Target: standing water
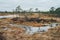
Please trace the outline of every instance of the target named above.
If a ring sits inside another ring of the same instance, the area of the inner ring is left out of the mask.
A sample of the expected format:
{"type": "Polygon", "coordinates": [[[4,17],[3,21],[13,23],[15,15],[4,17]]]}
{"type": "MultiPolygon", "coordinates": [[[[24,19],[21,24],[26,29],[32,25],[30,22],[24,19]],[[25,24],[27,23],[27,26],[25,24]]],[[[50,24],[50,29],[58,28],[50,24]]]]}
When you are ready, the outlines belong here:
{"type": "MultiPolygon", "coordinates": [[[[9,25],[18,27],[23,28],[26,30],[26,33],[33,34],[37,32],[44,32],[48,31],[49,28],[53,28],[57,26],[58,26],[59,23],[52,23],[50,24],[45,26],[39,27],[35,27],[22,25],[12,24],[9,25]]],[[[11,18],[16,17],[16,15],[12,16],[14,15],[10,15],[6,16],[0,16],[0,18],[11,18]]]]}
{"type": "Polygon", "coordinates": [[[50,24],[45,26],[39,27],[35,27],[22,25],[12,24],[9,25],[18,27],[23,28],[26,30],[26,33],[31,34],[33,34],[39,32],[44,32],[48,31],[49,28],[53,28],[57,26],[58,26],[59,23],[52,23],[50,24]]]}

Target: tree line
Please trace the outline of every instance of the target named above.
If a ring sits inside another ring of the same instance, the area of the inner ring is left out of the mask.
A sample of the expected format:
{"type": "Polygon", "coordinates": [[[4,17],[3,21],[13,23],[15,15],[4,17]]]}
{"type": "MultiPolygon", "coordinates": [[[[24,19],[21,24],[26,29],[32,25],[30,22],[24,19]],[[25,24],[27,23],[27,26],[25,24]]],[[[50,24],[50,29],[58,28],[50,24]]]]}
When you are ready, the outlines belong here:
{"type": "MultiPolygon", "coordinates": [[[[34,12],[33,9],[33,8],[28,9],[30,10],[23,10],[19,4],[12,12],[17,13],[27,13],[27,12],[31,14],[35,12],[36,13],[42,13],[53,14],[58,14],[56,15],[60,16],[60,7],[57,8],[53,7],[50,8],[49,11],[44,11],[46,12],[42,11],[41,11],[37,8],[36,7],[34,12]]],[[[3,12],[5,13],[9,12],[7,11],[3,12]]],[[[1,13],[1,12],[0,11],[0,13],[1,13]]]]}
{"type": "Polygon", "coordinates": [[[53,7],[51,7],[49,11],[50,14],[56,14],[59,18],[60,16],[60,7],[56,8],[56,9],[53,7]]]}

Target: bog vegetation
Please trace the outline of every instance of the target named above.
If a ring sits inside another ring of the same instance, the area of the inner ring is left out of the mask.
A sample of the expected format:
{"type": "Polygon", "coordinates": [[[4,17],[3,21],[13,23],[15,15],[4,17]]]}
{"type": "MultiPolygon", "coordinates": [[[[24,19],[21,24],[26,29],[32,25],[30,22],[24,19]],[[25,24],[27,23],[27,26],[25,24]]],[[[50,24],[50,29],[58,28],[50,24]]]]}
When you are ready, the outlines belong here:
{"type": "MultiPolygon", "coordinates": [[[[46,32],[45,33],[43,29],[43,33],[38,32],[31,35],[26,33],[26,30],[24,28],[26,27],[22,28],[22,26],[21,27],[20,29],[20,26],[19,27],[15,26],[13,26],[14,24],[19,25],[25,25],[29,28],[31,27],[28,26],[37,27],[44,27],[42,26],[46,27],[46,25],[48,25],[52,23],[60,23],[60,7],[58,8],[51,7],[49,10],[50,11],[44,11],[46,12],[42,11],[41,11],[37,8],[36,7],[34,12],[33,8],[31,8],[28,10],[24,10],[19,6],[17,6],[14,10],[10,12],[8,11],[0,11],[0,17],[1,17],[3,18],[0,18],[0,40],[60,40],[60,30],[59,32],[60,28],[60,25],[53,28],[51,28],[46,32]],[[8,15],[14,15],[12,16],[16,15],[16,17],[12,18],[8,18],[7,14],[8,15]],[[7,18],[4,18],[2,16],[6,17],[7,15],[7,18]],[[12,25],[11,26],[11,24],[12,24],[12,25]]],[[[31,30],[32,29],[30,29],[30,30],[31,30]]],[[[33,28],[33,30],[34,30],[34,29],[33,28]]],[[[28,31],[29,31],[29,30],[28,29],[28,31]]]]}

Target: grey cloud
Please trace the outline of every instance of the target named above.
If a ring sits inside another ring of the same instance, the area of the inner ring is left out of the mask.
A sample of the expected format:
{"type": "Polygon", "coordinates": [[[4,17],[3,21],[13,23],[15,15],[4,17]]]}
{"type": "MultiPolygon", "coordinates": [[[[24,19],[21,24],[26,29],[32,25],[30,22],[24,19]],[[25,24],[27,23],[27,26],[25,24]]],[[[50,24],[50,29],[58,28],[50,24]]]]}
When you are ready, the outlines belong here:
{"type": "Polygon", "coordinates": [[[15,8],[16,6],[21,5],[22,8],[24,9],[35,8],[39,8],[41,10],[49,10],[49,8],[53,6],[54,7],[60,7],[60,0],[0,0],[0,10],[11,10],[15,8]]]}

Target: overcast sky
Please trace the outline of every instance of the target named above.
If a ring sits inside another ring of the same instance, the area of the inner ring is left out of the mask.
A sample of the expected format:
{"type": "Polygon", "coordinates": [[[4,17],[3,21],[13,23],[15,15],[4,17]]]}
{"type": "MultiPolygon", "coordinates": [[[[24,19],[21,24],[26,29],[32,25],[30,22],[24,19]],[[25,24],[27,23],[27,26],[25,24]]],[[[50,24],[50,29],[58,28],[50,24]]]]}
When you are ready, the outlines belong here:
{"type": "Polygon", "coordinates": [[[49,10],[49,8],[53,6],[53,7],[58,8],[56,7],[60,7],[60,0],[0,0],[0,11],[6,11],[4,10],[10,11],[14,9],[19,5],[21,6],[21,8],[25,9],[34,8],[32,9],[39,8],[39,10],[41,10],[45,11],[49,10]]]}

